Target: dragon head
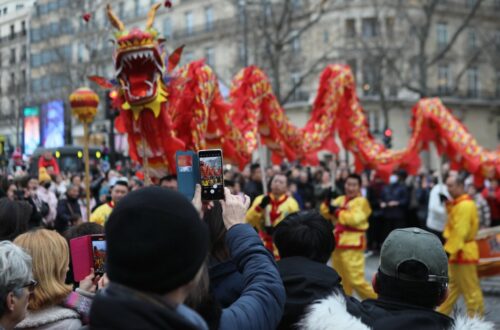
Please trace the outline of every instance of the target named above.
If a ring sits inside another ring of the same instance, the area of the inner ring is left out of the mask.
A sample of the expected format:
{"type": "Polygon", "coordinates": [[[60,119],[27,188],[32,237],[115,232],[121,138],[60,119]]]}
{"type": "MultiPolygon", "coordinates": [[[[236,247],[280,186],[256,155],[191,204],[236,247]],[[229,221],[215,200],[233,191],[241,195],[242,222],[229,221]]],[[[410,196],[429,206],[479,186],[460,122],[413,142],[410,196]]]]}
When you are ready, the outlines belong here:
{"type": "Polygon", "coordinates": [[[116,47],[114,55],[114,62],[116,73],[116,78],[120,85],[126,100],[131,106],[137,106],[150,102],[156,98],[158,94],[158,89],[163,75],[165,71],[165,64],[162,58],[161,40],[158,36],[157,30],[153,28],[153,23],[157,9],[162,5],[156,4],[152,6],[149,12],[145,30],[140,30],[139,28],[125,29],[124,25],[120,20],[113,12],[109,3],[107,9],[107,14],[111,24],[118,30],[115,34],[116,42],[116,47]]]}

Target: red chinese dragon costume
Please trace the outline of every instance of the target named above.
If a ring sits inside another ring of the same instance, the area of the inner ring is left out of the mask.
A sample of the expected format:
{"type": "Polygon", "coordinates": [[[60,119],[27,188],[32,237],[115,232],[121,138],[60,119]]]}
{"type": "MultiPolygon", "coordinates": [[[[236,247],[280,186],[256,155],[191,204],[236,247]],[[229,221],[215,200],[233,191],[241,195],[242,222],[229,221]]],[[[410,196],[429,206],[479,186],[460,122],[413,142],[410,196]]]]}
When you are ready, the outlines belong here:
{"type": "Polygon", "coordinates": [[[119,131],[128,134],[131,157],[143,164],[147,163],[153,177],[175,171],[175,150],[196,150],[222,146],[226,160],[244,166],[250,159],[259,138],[272,152],[273,162],[279,162],[283,159],[298,160],[306,164],[316,164],[318,150],[339,151],[333,139],[336,131],[344,146],[354,155],[357,170],[368,168],[374,169],[385,175],[400,167],[414,174],[420,167],[419,152],[428,146],[429,142],[434,142],[441,153],[448,155],[455,166],[465,169],[479,177],[498,177],[500,173],[500,153],[488,151],[480,146],[467,130],[437,98],[422,99],[414,106],[411,126],[413,133],[408,146],[402,150],[389,150],[375,140],[370,133],[366,117],[357,97],[353,74],[348,66],[336,64],[328,66],[321,75],[318,93],[313,104],[311,118],[303,128],[297,128],[290,123],[272,90],[268,77],[255,66],[246,67],[238,73],[233,82],[229,98],[226,102],[219,91],[216,75],[202,60],[190,63],[175,71],[182,52],[182,46],[168,56],[162,39],[153,27],[154,16],[161,4],[156,4],[150,10],[145,30],[134,28],[128,31],[108,5],[107,13],[111,23],[116,30],[116,50],[114,56],[116,79],[109,81],[99,77],[90,78],[103,87],[117,89],[119,97],[114,102],[120,113],[116,123],[119,131]]]}

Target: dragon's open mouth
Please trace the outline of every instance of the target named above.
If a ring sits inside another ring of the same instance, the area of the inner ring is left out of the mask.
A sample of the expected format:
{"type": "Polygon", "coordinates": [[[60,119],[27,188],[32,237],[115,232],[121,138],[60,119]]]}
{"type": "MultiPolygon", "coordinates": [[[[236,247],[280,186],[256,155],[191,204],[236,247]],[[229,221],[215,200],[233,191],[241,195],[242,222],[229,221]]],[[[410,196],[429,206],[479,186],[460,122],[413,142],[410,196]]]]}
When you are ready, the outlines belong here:
{"type": "Polygon", "coordinates": [[[125,93],[125,97],[130,104],[141,104],[147,102],[156,97],[157,93],[157,84],[159,75],[162,73],[162,62],[160,56],[155,48],[141,48],[131,51],[123,52],[118,55],[116,61],[116,75],[120,82],[125,93]]]}

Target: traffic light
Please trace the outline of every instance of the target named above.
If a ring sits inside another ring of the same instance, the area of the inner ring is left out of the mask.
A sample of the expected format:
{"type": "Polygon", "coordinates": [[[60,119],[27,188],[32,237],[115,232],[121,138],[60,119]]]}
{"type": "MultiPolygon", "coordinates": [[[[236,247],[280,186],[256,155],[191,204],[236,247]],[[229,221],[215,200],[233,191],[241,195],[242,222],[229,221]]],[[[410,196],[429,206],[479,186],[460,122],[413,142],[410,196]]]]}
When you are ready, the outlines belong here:
{"type": "Polygon", "coordinates": [[[118,91],[114,90],[109,90],[111,91],[106,92],[106,101],[105,106],[106,118],[109,119],[113,119],[116,117],[117,113],[116,109],[114,104],[116,99],[118,96],[118,91]]]}
{"type": "Polygon", "coordinates": [[[390,128],[386,128],[384,132],[384,136],[383,141],[386,148],[392,148],[392,135],[393,133],[391,129],[390,128]]]}

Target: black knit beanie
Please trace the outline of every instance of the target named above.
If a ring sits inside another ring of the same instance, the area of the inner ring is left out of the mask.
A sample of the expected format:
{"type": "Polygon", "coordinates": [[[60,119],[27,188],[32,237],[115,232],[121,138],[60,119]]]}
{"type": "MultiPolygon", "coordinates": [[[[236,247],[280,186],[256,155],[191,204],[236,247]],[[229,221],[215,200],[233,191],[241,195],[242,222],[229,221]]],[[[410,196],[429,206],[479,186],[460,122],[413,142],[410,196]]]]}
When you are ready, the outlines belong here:
{"type": "Polygon", "coordinates": [[[110,280],[141,291],[162,294],[166,293],[188,283],[193,280],[208,253],[208,231],[191,202],[179,193],[165,188],[155,187],[148,187],[131,192],[118,203],[111,214],[105,226],[107,245],[107,274],[110,280]]]}

